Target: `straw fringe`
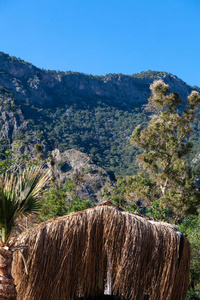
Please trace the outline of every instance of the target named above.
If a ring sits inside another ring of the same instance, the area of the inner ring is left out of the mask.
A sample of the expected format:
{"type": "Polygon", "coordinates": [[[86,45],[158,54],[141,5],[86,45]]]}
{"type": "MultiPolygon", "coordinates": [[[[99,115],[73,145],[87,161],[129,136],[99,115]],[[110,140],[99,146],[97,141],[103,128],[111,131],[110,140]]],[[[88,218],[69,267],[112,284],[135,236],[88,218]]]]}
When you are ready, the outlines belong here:
{"type": "Polygon", "coordinates": [[[16,252],[14,263],[14,276],[17,286],[18,300],[66,300],[75,299],[79,297],[100,296],[104,294],[106,284],[108,259],[107,258],[107,249],[109,249],[109,254],[112,266],[111,268],[112,294],[117,296],[121,299],[140,300],[185,300],[189,278],[190,245],[185,237],[180,235],[171,227],[163,223],[150,221],[140,216],[122,211],[114,206],[105,205],[97,207],[45,222],[22,234],[17,243],[25,244],[29,247],[22,250],[28,271],[28,276],[24,271],[24,263],[20,254],[16,252]]]}

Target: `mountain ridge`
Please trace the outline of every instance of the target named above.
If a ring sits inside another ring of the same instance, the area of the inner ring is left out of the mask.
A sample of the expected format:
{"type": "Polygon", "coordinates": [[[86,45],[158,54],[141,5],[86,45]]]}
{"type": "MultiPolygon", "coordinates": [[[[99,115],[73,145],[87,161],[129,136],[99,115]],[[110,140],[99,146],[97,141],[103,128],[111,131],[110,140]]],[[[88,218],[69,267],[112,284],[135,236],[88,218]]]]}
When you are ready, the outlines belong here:
{"type": "Polygon", "coordinates": [[[186,99],[192,88],[176,76],[166,72],[146,71],[132,75],[114,74],[108,74],[104,76],[96,76],[73,72],[51,71],[40,69],[31,64],[24,61],[0,52],[0,137],[1,153],[11,144],[16,141],[21,144],[20,151],[31,152],[35,143],[41,143],[46,158],[53,149],[58,148],[62,151],[74,148],[88,154],[97,163],[109,171],[119,174],[132,174],[136,171],[135,155],[139,152],[130,145],[129,140],[132,132],[138,124],[147,125],[149,115],[144,109],[143,105],[147,104],[150,93],[149,85],[156,79],[163,79],[170,87],[171,92],[179,92],[181,99],[186,99]]]}
{"type": "Polygon", "coordinates": [[[20,59],[6,55],[0,52],[0,70],[1,74],[0,81],[0,85],[8,89],[17,97],[22,100],[25,97],[33,101],[37,101],[40,103],[55,101],[55,94],[64,102],[68,97],[68,101],[73,99],[77,101],[86,97],[96,97],[98,102],[98,98],[104,97],[109,99],[114,98],[116,102],[126,98],[125,104],[127,105],[139,103],[145,103],[150,94],[149,90],[149,86],[154,79],[164,79],[166,83],[170,84],[172,91],[176,86],[176,92],[178,92],[183,99],[191,90],[192,88],[176,76],[169,73],[156,71],[149,71],[138,73],[132,75],[114,74],[108,74],[104,76],[96,76],[75,72],[46,71],[38,68],[29,63],[27,63],[20,59]],[[51,93],[53,88],[56,93],[51,93]]]}

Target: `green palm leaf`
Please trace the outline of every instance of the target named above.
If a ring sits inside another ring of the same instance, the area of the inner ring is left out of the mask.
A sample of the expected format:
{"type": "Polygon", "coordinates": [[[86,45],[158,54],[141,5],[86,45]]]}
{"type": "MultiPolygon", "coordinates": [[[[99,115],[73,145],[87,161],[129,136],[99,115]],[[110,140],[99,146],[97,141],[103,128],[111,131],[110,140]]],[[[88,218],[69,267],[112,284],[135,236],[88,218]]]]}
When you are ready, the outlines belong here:
{"type": "Polygon", "coordinates": [[[50,178],[50,172],[45,170],[42,166],[40,167],[33,167],[26,169],[20,174],[12,174],[6,173],[0,177],[0,232],[2,240],[4,244],[7,242],[12,230],[14,227],[17,219],[22,215],[26,215],[31,212],[35,213],[38,209],[38,199],[43,188],[50,178]]]}

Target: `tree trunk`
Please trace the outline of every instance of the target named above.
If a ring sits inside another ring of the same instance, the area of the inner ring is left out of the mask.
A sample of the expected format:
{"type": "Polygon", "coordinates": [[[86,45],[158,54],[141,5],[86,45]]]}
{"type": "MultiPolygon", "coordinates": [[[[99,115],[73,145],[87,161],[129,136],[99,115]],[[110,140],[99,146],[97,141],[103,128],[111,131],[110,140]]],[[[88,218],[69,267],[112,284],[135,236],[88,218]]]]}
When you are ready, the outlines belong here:
{"type": "Polygon", "coordinates": [[[12,300],[16,300],[17,295],[13,277],[12,276],[11,272],[12,268],[13,254],[11,251],[7,250],[2,247],[0,247],[0,300],[10,299],[12,300]]]}

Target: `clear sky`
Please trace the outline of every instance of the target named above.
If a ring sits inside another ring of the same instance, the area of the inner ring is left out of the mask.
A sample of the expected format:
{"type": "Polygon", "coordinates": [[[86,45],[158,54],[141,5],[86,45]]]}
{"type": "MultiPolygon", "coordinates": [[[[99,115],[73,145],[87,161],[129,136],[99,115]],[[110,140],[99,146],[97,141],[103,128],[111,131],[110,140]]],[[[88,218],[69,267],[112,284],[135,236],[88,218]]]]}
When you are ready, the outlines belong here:
{"type": "Polygon", "coordinates": [[[68,0],[0,0],[0,50],[10,55],[18,57],[41,68],[65,71],[71,70],[96,75],[104,75],[108,73],[118,73],[131,74],[147,70],[166,71],[176,75],[190,85],[200,85],[200,0],[68,0]]]}

